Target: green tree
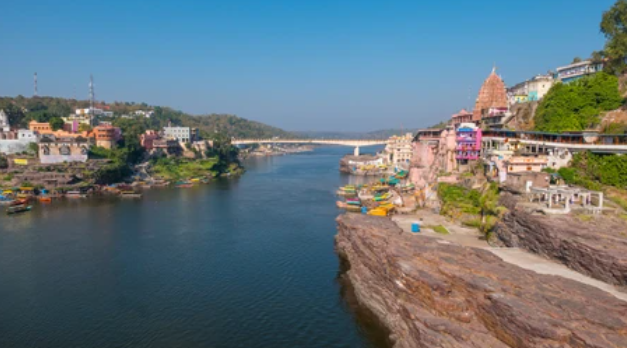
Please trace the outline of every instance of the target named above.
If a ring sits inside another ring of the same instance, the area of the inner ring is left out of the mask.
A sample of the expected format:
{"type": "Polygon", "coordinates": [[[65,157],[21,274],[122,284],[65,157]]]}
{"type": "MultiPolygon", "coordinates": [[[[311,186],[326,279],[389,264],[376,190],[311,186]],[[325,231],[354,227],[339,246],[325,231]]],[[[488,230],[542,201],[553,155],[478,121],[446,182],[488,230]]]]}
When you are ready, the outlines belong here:
{"type": "Polygon", "coordinates": [[[7,158],[1,155],[0,156],[0,169],[4,169],[8,168],[8,162],[7,158]]]}
{"type": "Polygon", "coordinates": [[[538,108],[534,119],[537,130],[550,132],[579,131],[597,125],[599,121],[599,114],[603,111],[616,109],[623,103],[618,87],[618,80],[615,76],[604,73],[599,73],[568,84],[559,83],[553,86],[541,102],[538,108]]]}
{"type": "Polygon", "coordinates": [[[36,156],[38,155],[39,151],[39,147],[37,143],[33,142],[30,142],[28,146],[28,152],[36,156]]]}
{"type": "Polygon", "coordinates": [[[618,0],[608,11],[604,12],[600,26],[601,32],[605,35],[606,39],[604,50],[604,54],[608,61],[606,68],[609,72],[616,73],[622,73],[625,68],[625,57],[627,57],[627,0],[618,0]]]}
{"type": "Polygon", "coordinates": [[[54,117],[49,120],[49,122],[52,129],[52,130],[56,130],[55,131],[63,128],[65,122],[61,118],[57,117],[54,117]]]}
{"type": "Polygon", "coordinates": [[[582,58],[578,57],[575,57],[572,62],[571,64],[574,64],[579,63],[583,61],[582,58]]]}

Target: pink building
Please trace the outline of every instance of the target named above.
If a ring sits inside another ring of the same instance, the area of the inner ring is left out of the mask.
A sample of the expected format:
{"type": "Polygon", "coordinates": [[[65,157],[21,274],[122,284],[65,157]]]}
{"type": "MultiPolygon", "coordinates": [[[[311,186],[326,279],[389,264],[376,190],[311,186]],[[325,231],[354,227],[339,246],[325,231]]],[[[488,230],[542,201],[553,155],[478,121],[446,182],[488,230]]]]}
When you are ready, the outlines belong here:
{"type": "Polygon", "coordinates": [[[414,140],[413,145],[414,148],[410,171],[410,181],[420,189],[425,189],[425,193],[429,196],[430,188],[428,186],[438,181],[438,175],[444,173],[452,173],[455,168],[455,149],[456,145],[455,132],[451,127],[444,129],[431,129],[419,130],[414,140]]]}
{"type": "Polygon", "coordinates": [[[471,123],[471,124],[463,123],[456,131],[456,158],[458,165],[467,165],[469,160],[478,160],[480,156],[482,144],[482,130],[471,123]]]}
{"type": "Polygon", "coordinates": [[[140,135],[140,145],[146,149],[147,150],[152,150],[154,147],[154,141],[161,138],[160,134],[156,131],[152,130],[147,130],[145,133],[140,135]]]}

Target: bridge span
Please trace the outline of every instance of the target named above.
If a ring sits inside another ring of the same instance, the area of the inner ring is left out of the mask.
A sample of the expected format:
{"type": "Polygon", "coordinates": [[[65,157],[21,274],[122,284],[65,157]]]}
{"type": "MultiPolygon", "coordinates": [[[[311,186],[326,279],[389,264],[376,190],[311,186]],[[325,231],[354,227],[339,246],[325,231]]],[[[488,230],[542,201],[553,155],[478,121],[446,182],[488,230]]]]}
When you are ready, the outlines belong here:
{"type": "Polygon", "coordinates": [[[360,140],[330,139],[240,139],[232,138],[232,144],[235,145],[268,144],[301,144],[324,145],[335,145],[353,147],[355,148],[354,153],[355,156],[359,156],[360,152],[360,147],[367,147],[387,144],[387,140],[360,140]]]}

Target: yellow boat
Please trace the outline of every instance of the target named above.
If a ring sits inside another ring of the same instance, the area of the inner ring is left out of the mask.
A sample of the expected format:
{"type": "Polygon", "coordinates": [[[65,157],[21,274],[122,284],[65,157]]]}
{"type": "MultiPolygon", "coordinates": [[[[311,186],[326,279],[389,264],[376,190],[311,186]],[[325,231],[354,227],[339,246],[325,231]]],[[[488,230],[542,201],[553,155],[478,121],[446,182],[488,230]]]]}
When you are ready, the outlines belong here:
{"type": "Polygon", "coordinates": [[[384,217],[388,215],[388,211],[384,209],[376,208],[374,209],[373,209],[368,212],[368,215],[375,216],[380,216],[384,217]]]}

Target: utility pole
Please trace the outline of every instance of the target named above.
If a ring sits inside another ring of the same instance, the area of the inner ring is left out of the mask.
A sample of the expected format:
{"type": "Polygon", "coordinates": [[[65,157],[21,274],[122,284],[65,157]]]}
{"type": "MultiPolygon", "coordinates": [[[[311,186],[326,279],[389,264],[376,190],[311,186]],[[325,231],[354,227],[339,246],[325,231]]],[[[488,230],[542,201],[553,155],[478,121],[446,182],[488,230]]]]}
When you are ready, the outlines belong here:
{"type": "Polygon", "coordinates": [[[35,72],[34,75],[34,92],[33,97],[38,97],[38,85],[37,72],[35,72]]]}

